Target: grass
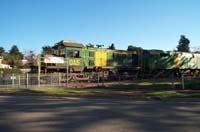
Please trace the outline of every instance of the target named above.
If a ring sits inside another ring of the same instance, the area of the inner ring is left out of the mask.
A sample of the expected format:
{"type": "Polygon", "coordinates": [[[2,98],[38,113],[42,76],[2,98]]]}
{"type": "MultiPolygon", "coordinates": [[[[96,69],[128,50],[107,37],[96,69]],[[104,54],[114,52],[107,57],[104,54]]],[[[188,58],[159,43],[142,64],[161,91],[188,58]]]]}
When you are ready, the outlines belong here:
{"type": "MultiPolygon", "coordinates": [[[[133,82],[117,83],[109,84],[108,86],[109,88],[118,89],[136,89],[157,90],[181,90],[182,88],[182,84],[181,80],[177,80],[173,82],[168,80],[159,80],[161,81],[155,80],[138,80],[140,81],[133,82]]],[[[186,80],[185,81],[185,89],[194,90],[200,90],[200,83],[199,79],[188,79],[186,80]]]]}
{"type": "Polygon", "coordinates": [[[25,89],[17,88],[19,89],[14,89],[0,90],[0,93],[16,94],[28,94],[26,95],[35,94],[33,95],[37,94],[52,95],[91,95],[92,93],[91,91],[87,90],[74,90],[68,89],[54,88],[38,89],[25,89]]]}
{"type": "Polygon", "coordinates": [[[189,93],[182,93],[174,91],[154,91],[156,92],[152,92],[145,94],[145,97],[149,97],[154,98],[154,97],[167,98],[200,98],[200,93],[191,93],[193,94],[189,93]]]}
{"type": "Polygon", "coordinates": [[[200,80],[199,79],[197,80],[185,80],[185,87],[191,89],[200,89],[200,80]]]}
{"type": "Polygon", "coordinates": [[[180,97],[178,98],[182,97],[180,98],[185,97],[186,97],[186,94],[180,93],[175,92],[177,91],[154,91],[156,92],[151,92],[146,94],[146,96],[153,97],[163,97],[168,98],[166,97],[170,98],[168,97],[172,98],[170,97],[177,97],[175,98],[180,97]]]}
{"type": "Polygon", "coordinates": [[[88,95],[92,94],[92,92],[88,90],[77,90],[63,89],[59,89],[53,88],[55,89],[46,89],[40,90],[43,92],[47,94],[52,94],[67,95],[71,94],[80,95],[88,95]]]}
{"type": "Polygon", "coordinates": [[[152,98],[156,97],[163,98],[200,98],[199,85],[200,87],[200,81],[198,80],[187,80],[185,87],[187,90],[191,90],[190,88],[194,89],[195,86],[197,90],[198,89],[199,89],[192,93],[188,92],[182,92],[181,83],[177,81],[178,82],[174,82],[174,87],[172,87],[172,82],[168,81],[157,81],[159,82],[151,81],[146,81],[128,82],[118,83],[120,82],[109,83],[105,83],[105,87],[102,88],[103,90],[100,88],[96,89],[73,89],[55,88],[25,89],[18,88],[16,89],[7,89],[1,90],[0,88],[0,94],[15,94],[36,95],[56,95],[67,96],[71,95],[88,96],[100,96],[105,97],[105,96],[109,97],[112,96],[117,97],[121,96],[126,97],[131,97],[139,99],[152,98]],[[180,90],[177,92],[178,88],[180,90]]]}
{"type": "Polygon", "coordinates": [[[149,99],[157,97],[162,98],[168,99],[169,98],[200,98],[200,93],[189,93],[185,92],[183,93],[175,91],[155,91],[143,92],[135,93],[134,91],[127,93],[124,91],[117,91],[113,90],[105,91],[86,90],[88,89],[83,90],[77,89],[72,90],[72,89],[51,88],[41,89],[21,89],[17,88],[19,89],[0,90],[0,93],[8,94],[27,95],[56,95],[67,96],[71,95],[86,96],[93,96],[106,97],[104,96],[111,97],[131,97],[135,99],[149,99]]]}
{"type": "Polygon", "coordinates": [[[175,87],[180,88],[181,88],[181,83],[179,82],[174,82],[173,85],[175,86],[172,86],[172,82],[168,81],[158,82],[142,81],[142,82],[125,83],[115,83],[107,86],[108,88],[121,89],[149,89],[153,90],[164,89],[169,89],[169,90],[175,87]]]}

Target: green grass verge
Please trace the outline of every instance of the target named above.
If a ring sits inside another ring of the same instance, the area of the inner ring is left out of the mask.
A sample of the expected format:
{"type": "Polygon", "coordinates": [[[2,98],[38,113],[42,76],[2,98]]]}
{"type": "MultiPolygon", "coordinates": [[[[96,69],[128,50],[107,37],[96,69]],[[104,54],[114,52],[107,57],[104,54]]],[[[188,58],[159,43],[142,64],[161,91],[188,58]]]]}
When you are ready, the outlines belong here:
{"type": "Polygon", "coordinates": [[[131,97],[137,99],[150,99],[156,97],[168,99],[169,98],[200,98],[200,93],[182,93],[174,91],[156,91],[142,92],[138,93],[134,92],[134,90],[130,92],[122,91],[111,90],[107,91],[102,90],[102,91],[89,90],[85,89],[84,90],[76,89],[68,89],[54,88],[36,89],[23,89],[17,88],[19,89],[14,89],[0,90],[0,93],[9,94],[15,94],[22,95],[20,94],[27,95],[59,95],[66,96],[73,95],[96,96],[105,96],[109,97],[112,96],[117,97],[121,96],[126,97],[131,97]]]}
{"type": "Polygon", "coordinates": [[[67,89],[55,88],[39,89],[23,89],[20,88],[16,89],[12,89],[0,90],[0,93],[16,94],[42,94],[46,95],[44,94],[51,95],[89,95],[93,94],[91,91],[87,90],[75,90],[67,89]]]}
{"type": "Polygon", "coordinates": [[[187,94],[179,93],[178,93],[175,91],[156,91],[154,92],[146,93],[146,96],[149,97],[154,97],[169,98],[182,98],[187,96],[187,94]]]}
{"type": "MultiPolygon", "coordinates": [[[[114,83],[107,85],[107,87],[115,89],[140,89],[161,90],[165,89],[165,90],[169,89],[167,90],[181,90],[182,88],[181,80],[173,81],[175,82],[167,81],[156,81],[154,80],[150,81],[140,80],[142,81],[134,82],[127,82],[123,83],[117,82],[119,83],[114,83]]],[[[195,79],[191,80],[185,80],[185,89],[192,90],[197,90],[199,89],[200,91],[200,81],[198,80],[194,80],[195,79]]]]}
{"type": "Polygon", "coordinates": [[[154,91],[156,92],[151,92],[146,94],[146,96],[153,97],[185,97],[186,95],[187,94],[178,93],[175,91],[154,91]]]}
{"type": "Polygon", "coordinates": [[[145,96],[150,97],[154,97],[169,98],[200,98],[200,93],[191,93],[193,94],[189,93],[181,93],[174,91],[156,91],[154,92],[146,93],[145,96]]]}
{"type": "Polygon", "coordinates": [[[71,94],[82,95],[90,95],[93,93],[91,91],[87,90],[76,90],[62,89],[44,89],[40,91],[47,94],[52,94],[67,95],[71,94]]]}

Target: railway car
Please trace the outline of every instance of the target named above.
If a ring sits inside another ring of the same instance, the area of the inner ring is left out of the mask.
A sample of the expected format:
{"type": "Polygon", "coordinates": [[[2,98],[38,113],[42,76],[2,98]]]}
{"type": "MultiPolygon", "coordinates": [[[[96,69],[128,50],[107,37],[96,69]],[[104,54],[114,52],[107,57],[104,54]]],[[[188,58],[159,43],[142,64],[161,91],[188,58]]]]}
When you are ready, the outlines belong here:
{"type": "Polygon", "coordinates": [[[198,53],[192,53],[180,52],[170,51],[166,52],[161,50],[147,50],[143,52],[143,54],[139,57],[141,61],[142,72],[148,74],[153,77],[158,77],[162,75],[163,76],[168,76],[168,77],[172,75],[180,76],[182,74],[186,74],[194,76],[199,76],[200,74],[200,54],[198,53]]]}

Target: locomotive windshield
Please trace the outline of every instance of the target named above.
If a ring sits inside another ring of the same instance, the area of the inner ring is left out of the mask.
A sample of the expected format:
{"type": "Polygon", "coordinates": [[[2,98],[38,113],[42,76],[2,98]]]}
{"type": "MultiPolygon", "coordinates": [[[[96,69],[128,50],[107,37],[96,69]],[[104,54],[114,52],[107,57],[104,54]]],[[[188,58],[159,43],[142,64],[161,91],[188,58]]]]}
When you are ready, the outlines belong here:
{"type": "Polygon", "coordinates": [[[80,52],[77,50],[71,50],[67,51],[67,56],[73,58],[79,58],[80,56],[80,52]]]}

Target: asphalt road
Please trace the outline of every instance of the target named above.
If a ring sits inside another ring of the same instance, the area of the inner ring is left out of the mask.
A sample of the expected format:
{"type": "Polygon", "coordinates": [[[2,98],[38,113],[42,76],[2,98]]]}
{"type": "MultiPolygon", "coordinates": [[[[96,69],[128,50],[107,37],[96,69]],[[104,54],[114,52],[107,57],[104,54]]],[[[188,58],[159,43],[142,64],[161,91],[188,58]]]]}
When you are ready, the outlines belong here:
{"type": "Polygon", "coordinates": [[[44,132],[58,132],[62,131],[69,132],[154,132],[158,131],[165,132],[171,131],[170,132],[200,132],[200,102],[191,102],[171,101],[136,101],[132,99],[124,98],[98,98],[60,97],[31,96],[0,96],[0,132],[17,132],[15,131],[23,132],[35,132],[39,131],[44,132]]]}

